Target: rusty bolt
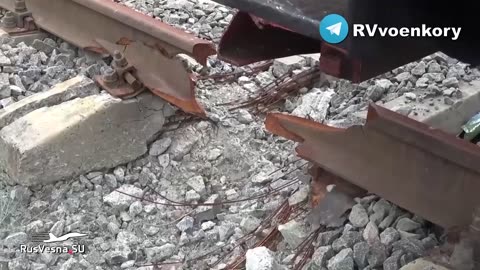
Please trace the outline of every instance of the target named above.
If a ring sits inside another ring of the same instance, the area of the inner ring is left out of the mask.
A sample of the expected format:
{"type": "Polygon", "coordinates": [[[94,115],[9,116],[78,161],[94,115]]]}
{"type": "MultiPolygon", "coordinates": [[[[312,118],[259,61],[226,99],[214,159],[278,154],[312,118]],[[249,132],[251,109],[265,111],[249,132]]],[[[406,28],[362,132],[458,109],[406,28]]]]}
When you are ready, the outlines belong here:
{"type": "Polygon", "coordinates": [[[17,25],[17,21],[16,17],[14,13],[10,11],[8,11],[5,15],[2,20],[2,25],[7,28],[15,28],[17,25]]]}
{"type": "Polygon", "coordinates": [[[109,68],[110,69],[105,70],[103,77],[104,81],[108,83],[116,82],[119,79],[118,76],[117,72],[113,69],[109,68]]]}
{"type": "Polygon", "coordinates": [[[25,0],[15,0],[15,11],[18,12],[23,12],[27,11],[25,0]]]}
{"type": "Polygon", "coordinates": [[[143,86],[141,82],[133,75],[129,72],[127,72],[124,74],[124,78],[127,83],[136,91],[140,90],[142,87],[143,86]]]}
{"type": "Polygon", "coordinates": [[[114,65],[118,67],[124,67],[128,65],[128,63],[126,59],[123,54],[119,51],[115,51],[113,55],[113,57],[114,65]]]}

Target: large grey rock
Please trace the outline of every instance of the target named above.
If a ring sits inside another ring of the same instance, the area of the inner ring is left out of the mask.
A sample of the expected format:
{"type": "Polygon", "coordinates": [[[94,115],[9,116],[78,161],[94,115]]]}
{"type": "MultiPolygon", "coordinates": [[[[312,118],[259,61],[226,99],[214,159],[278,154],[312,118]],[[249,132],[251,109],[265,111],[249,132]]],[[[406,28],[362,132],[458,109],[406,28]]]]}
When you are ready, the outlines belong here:
{"type": "Polygon", "coordinates": [[[353,226],[358,227],[365,227],[369,221],[369,217],[367,212],[363,206],[359,204],[355,205],[354,205],[350,213],[349,217],[349,221],[351,222],[353,226]]]}
{"type": "Polygon", "coordinates": [[[0,167],[8,175],[7,181],[24,185],[46,184],[78,175],[90,171],[114,167],[132,160],[147,152],[147,142],[160,131],[164,123],[164,115],[161,109],[166,104],[161,99],[145,92],[137,98],[123,101],[105,94],[94,95],[83,98],[78,98],[58,105],[38,109],[23,116],[4,128],[0,132],[0,167]]]}
{"type": "Polygon", "coordinates": [[[375,102],[381,99],[384,94],[386,91],[387,90],[379,85],[375,84],[375,85],[370,86],[367,88],[366,95],[367,98],[375,102]]]}
{"type": "Polygon", "coordinates": [[[148,248],[145,249],[145,253],[147,257],[147,260],[152,263],[159,262],[167,258],[172,256],[174,253],[176,248],[175,245],[171,244],[172,243],[167,243],[167,244],[160,246],[148,248]]]}
{"type": "Polygon", "coordinates": [[[381,243],[387,246],[389,246],[400,239],[400,235],[398,231],[393,228],[389,227],[390,228],[386,228],[380,235],[380,239],[381,243]]]}
{"type": "Polygon", "coordinates": [[[10,199],[21,205],[26,206],[30,203],[32,194],[34,194],[30,190],[29,188],[21,186],[15,186],[10,192],[10,199]]]}
{"type": "Polygon", "coordinates": [[[367,262],[369,252],[370,250],[370,245],[366,242],[360,242],[356,244],[355,244],[353,248],[353,257],[355,261],[356,265],[362,269],[368,265],[368,260],[367,262]]]}
{"type": "Polygon", "coordinates": [[[267,248],[263,246],[260,247],[257,247],[253,249],[249,249],[246,253],[246,265],[245,263],[246,270],[280,270],[284,268],[275,260],[274,253],[267,248]]]}
{"type": "Polygon", "coordinates": [[[294,248],[298,246],[304,240],[307,235],[307,234],[304,227],[299,223],[294,220],[291,221],[280,225],[279,224],[278,229],[279,231],[282,235],[285,240],[290,246],[294,248]]]}
{"type": "Polygon", "coordinates": [[[411,253],[418,257],[425,255],[426,250],[421,240],[416,239],[412,238],[407,238],[409,239],[403,239],[396,242],[392,245],[392,251],[394,252],[398,250],[400,250],[404,252],[405,253],[411,253]]]}
{"type": "Polygon", "coordinates": [[[63,231],[65,226],[65,220],[62,219],[62,220],[57,221],[50,229],[50,233],[51,233],[56,236],[60,236],[63,235],[63,231]]]}
{"type": "Polygon", "coordinates": [[[384,216],[388,214],[390,211],[392,207],[390,203],[384,199],[380,199],[379,201],[375,202],[375,203],[372,208],[374,213],[380,213],[384,215],[384,216]]]}
{"type": "Polygon", "coordinates": [[[192,217],[188,216],[186,216],[180,221],[176,224],[176,226],[179,230],[183,232],[188,230],[192,228],[194,224],[194,219],[192,217]]]}
{"type": "Polygon", "coordinates": [[[0,51],[0,67],[5,66],[10,66],[12,64],[10,59],[6,56],[0,51]]]}
{"type": "Polygon", "coordinates": [[[392,225],[392,224],[395,220],[396,217],[396,213],[393,211],[387,215],[379,225],[379,229],[384,230],[392,225]]]}
{"type": "Polygon", "coordinates": [[[220,241],[224,241],[228,239],[229,237],[233,235],[235,231],[235,227],[239,225],[232,223],[228,222],[224,222],[223,224],[217,227],[219,239],[220,241]]]}
{"type": "Polygon", "coordinates": [[[403,72],[399,74],[394,78],[398,81],[401,82],[409,80],[411,75],[409,72],[403,72]]]}
{"type": "Polygon", "coordinates": [[[34,48],[40,51],[47,53],[47,54],[52,53],[55,48],[55,47],[48,43],[41,40],[35,39],[31,45],[34,48]]]}
{"type": "Polygon", "coordinates": [[[18,248],[18,246],[22,244],[26,244],[28,237],[28,235],[24,232],[19,232],[8,235],[3,241],[3,244],[8,247],[14,248],[18,248]]]}
{"type": "Polygon", "coordinates": [[[442,81],[442,85],[445,87],[449,88],[450,87],[457,87],[459,86],[459,82],[456,77],[451,77],[449,78],[448,78],[442,81]]]}
{"type": "Polygon", "coordinates": [[[426,71],[426,66],[424,62],[422,61],[420,61],[410,72],[414,75],[418,76],[422,76],[426,71]]]}
{"type": "Polygon", "coordinates": [[[384,261],[383,266],[384,270],[397,270],[401,267],[400,263],[400,259],[403,254],[403,252],[401,251],[397,251],[393,253],[392,253],[390,257],[389,257],[384,261]]]}
{"type": "Polygon", "coordinates": [[[164,153],[168,148],[171,145],[172,141],[170,137],[165,137],[167,138],[163,138],[156,141],[150,146],[149,154],[153,156],[158,156],[164,153]]]}
{"type": "Polygon", "coordinates": [[[310,193],[310,189],[308,185],[303,185],[293,194],[290,196],[288,201],[290,206],[293,206],[298,204],[302,202],[307,200],[310,193]]]}
{"type": "Polygon", "coordinates": [[[421,236],[423,235],[415,233],[411,232],[407,232],[400,230],[398,230],[398,231],[400,235],[400,239],[409,239],[411,238],[419,240],[423,237],[421,236]]]}
{"type": "Polygon", "coordinates": [[[261,223],[261,220],[253,216],[247,216],[243,218],[240,223],[240,227],[244,230],[243,231],[247,233],[256,230],[261,223]]]}
{"type": "Polygon", "coordinates": [[[328,110],[330,106],[330,102],[333,97],[335,93],[333,89],[327,89],[323,91],[317,88],[314,88],[308,93],[303,96],[301,102],[299,106],[293,110],[292,115],[303,117],[308,117],[313,120],[322,123],[325,119],[328,113],[328,110]]]}
{"type": "Polygon", "coordinates": [[[204,195],[206,192],[206,187],[202,176],[194,176],[187,180],[187,185],[191,187],[194,191],[201,195],[204,195]]]}
{"type": "Polygon", "coordinates": [[[130,205],[137,200],[133,197],[141,197],[143,193],[141,189],[133,185],[125,184],[116,190],[105,196],[103,199],[104,202],[109,205],[117,211],[123,211],[129,208],[130,205]]]}
{"type": "Polygon", "coordinates": [[[335,230],[323,232],[319,234],[317,240],[320,246],[323,246],[332,245],[332,243],[342,235],[342,229],[340,228],[335,230]]]}
{"type": "Polygon", "coordinates": [[[398,221],[396,227],[398,230],[406,232],[411,232],[421,227],[421,224],[412,220],[409,218],[404,217],[399,220],[398,221]]]}
{"type": "Polygon", "coordinates": [[[342,249],[339,253],[329,260],[327,266],[328,270],[352,270],[354,269],[354,265],[353,252],[351,248],[342,249]]]}
{"type": "Polygon", "coordinates": [[[0,73],[0,99],[2,99],[9,98],[11,95],[11,89],[9,81],[8,74],[0,73]]]}
{"type": "Polygon", "coordinates": [[[379,242],[378,242],[371,245],[370,244],[370,249],[367,258],[367,260],[370,266],[374,267],[378,267],[383,265],[384,261],[387,259],[388,253],[387,249],[384,245],[379,242]]]}
{"type": "Polygon", "coordinates": [[[384,91],[388,91],[393,85],[393,84],[390,80],[386,79],[378,79],[380,80],[376,80],[375,83],[377,85],[384,89],[384,91]]]}
{"type": "Polygon", "coordinates": [[[346,248],[352,248],[356,243],[360,242],[364,239],[363,238],[361,233],[356,231],[347,231],[339,238],[333,242],[332,246],[334,250],[338,252],[339,251],[346,248]]]}
{"type": "Polygon", "coordinates": [[[370,221],[365,228],[363,232],[363,239],[369,243],[373,243],[380,240],[379,237],[379,230],[377,226],[374,222],[370,221]]]}
{"type": "Polygon", "coordinates": [[[429,84],[428,85],[429,80],[430,79],[426,77],[422,77],[420,78],[415,82],[415,86],[419,88],[426,88],[429,84]]]}
{"type": "Polygon", "coordinates": [[[306,65],[306,59],[300,56],[294,56],[296,55],[292,56],[286,57],[283,58],[275,59],[272,66],[272,73],[277,77],[279,77],[285,74],[294,70],[302,67],[306,65]]]}
{"type": "Polygon", "coordinates": [[[441,65],[439,64],[434,60],[433,60],[429,62],[427,66],[428,66],[428,72],[431,73],[438,73],[442,72],[441,65]]]}
{"type": "Polygon", "coordinates": [[[332,258],[335,254],[331,246],[322,246],[318,248],[317,248],[312,256],[312,262],[313,264],[321,269],[322,267],[326,267],[327,265],[328,260],[332,258]]]}
{"type": "Polygon", "coordinates": [[[130,232],[125,230],[119,232],[116,239],[116,243],[121,245],[124,246],[132,246],[137,244],[141,241],[139,237],[138,237],[132,232],[130,232]]]}
{"type": "Polygon", "coordinates": [[[196,130],[192,127],[191,128],[187,128],[184,133],[179,134],[179,136],[175,137],[170,147],[169,148],[169,152],[171,153],[172,157],[173,160],[178,161],[182,159],[185,155],[189,153],[198,141],[199,137],[196,130]]]}

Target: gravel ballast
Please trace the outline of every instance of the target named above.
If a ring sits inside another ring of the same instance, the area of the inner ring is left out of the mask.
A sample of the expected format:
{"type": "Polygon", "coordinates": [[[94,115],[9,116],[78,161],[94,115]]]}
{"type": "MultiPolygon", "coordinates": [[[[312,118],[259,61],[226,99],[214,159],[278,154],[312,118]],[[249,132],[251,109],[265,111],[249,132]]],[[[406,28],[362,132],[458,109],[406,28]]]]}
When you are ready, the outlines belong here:
{"type": "MultiPolygon", "coordinates": [[[[8,269],[96,269],[154,269],[143,264],[178,261],[185,269],[224,269],[238,257],[246,254],[246,266],[248,270],[293,269],[295,248],[311,233],[303,215],[278,227],[282,238],[275,252],[264,247],[250,248],[266,233],[257,227],[284,202],[289,200],[291,205],[306,203],[309,195],[309,185],[298,181],[277,193],[231,204],[211,205],[218,202],[236,200],[259,195],[308,175],[304,161],[296,161],[295,143],[273,135],[264,129],[264,115],[256,115],[247,109],[231,111],[225,106],[216,105],[253,95],[259,88],[287,71],[299,72],[317,64],[310,56],[298,56],[288,61],[282,60],[268,70],[252,76],[243,76],[232,82],[199,81],[196,91],[198,99],[206,109],[209,121],[198,120],[178,123],[172,118],[171,125],[151,142],[145,155],[120,166],[99,171],[93,171],[65,181],[30,188],[8,185],[0,181],[0,209],[7,209],[0,213],[0,262],[8,262],[8,269]],[[52,232],[56,237],[68,233],[83,233],[87,236],[68,241],[85,245],[87,252],[80,254],[23,253],[12,247],[29,241],[33,234],[52,232]],[[256,236],[240,246],[241,237],[253,231],[256,236]],[[143,197],[143,201],[122,193],[143,197]],[[230,256],[221,256],[231,250],[230,256]]],[[[480,77],[479,71],[439,52],[359,84],[354,84],[344,80],[332,80],[325,84],[303,89],[280,105],[277,110],[313,119],[333,126],[345,127],[364,122],[356,113],[365,109],[370,101],[382,104],[404,95],[411,101],[431,103],[431,111],[436,109],[433,101],[452,102],[458,99],[459,82],[468,82],[480,77]]],[[[313,243],[314,252],[304,269],[352,270],[357,269],[399,269],[442,243],[430,223],[378,196],[370,195],[357,199],[343,226],[324,230],[313,243]]],[[[0,105],[4,107],[32,94],[43,91],[80,73],[90,77],[101,73],[108,66],[108,62],[63,41],[51,38],[36,41],[30,46],[21,43],[16,45],[7,39],[0,40],[0,105]]],[[[234,10],[208,1],[186,0],[136,1],[124,0],[123,4],[209,40],[217,41],[233,16],[234,10]]],[[[211,74],[241,70],[212,57],[207,62],[206,72],[211,74]]],[[[406,115],[418,113],[408,102],[395,109],[406,115]]]]}

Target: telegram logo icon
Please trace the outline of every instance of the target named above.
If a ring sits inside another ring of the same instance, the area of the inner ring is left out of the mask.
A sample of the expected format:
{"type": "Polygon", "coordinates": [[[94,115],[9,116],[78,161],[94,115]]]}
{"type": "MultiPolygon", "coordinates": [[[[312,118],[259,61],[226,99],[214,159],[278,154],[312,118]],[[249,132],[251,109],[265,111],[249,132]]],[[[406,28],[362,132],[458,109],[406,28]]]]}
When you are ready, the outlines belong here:
{"type": "Polygon", "coordinates": [[[334,44],[342,42],[346,38],[348,34],[348,24],[344,17],[340,15],[336,14],[330,14],[325,16],[320,23],[320,34],[323,40],[327,41],[326,42],[334,44]]]}

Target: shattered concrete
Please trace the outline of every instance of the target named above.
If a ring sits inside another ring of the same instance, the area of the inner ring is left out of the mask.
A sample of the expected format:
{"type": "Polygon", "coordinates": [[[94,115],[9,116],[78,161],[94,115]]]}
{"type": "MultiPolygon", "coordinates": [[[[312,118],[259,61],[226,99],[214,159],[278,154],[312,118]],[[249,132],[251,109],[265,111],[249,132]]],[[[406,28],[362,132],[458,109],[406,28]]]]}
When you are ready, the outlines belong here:
{"type": "Polygon", "coordinates": [[[330,104],[330,102],[333,97],[335,93],[332,89],[326,89],[324,92],[320,89],[314,88],[308,93],[302,97],[302,101],[298,107],[294,111],[293,109],[292,115],[311,119],[317,122],[322,123],[326,118],[330,104]]]}

